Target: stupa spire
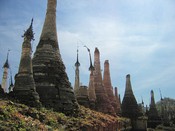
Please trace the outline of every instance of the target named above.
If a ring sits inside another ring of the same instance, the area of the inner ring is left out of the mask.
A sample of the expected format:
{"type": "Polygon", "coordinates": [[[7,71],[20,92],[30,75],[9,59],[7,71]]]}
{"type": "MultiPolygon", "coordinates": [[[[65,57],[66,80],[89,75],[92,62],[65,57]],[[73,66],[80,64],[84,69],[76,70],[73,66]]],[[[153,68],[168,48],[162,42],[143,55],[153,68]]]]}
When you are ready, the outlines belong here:
{"type": "Polygon", "coordinates": [[[117,110],[117,102],[114,96],[113,92],[113,88],[111,82],[110,72],[109,65],[109,60],[105,60],[104,65],[104,70],[103,81],[104,87],[105,89],[110,102],[114,109],[116,113],[118,113],[117,110]]]}
{"type": "Polygon", "coordinates": [[[118,88],[116,87],[115,86],[114,90],[116,102],[117,106],[116,113],[119,114],[121,113],[121,108],[120,95],[118,93],[118,88]]]}
{"type": "Polygon", "coordinates": [[[126,77],[126,85],[125,94],[128,95],[132,95],[133,93],[130,79],[130,75],[129,73],[126,77]]]}
{"type": "Polygon", "coordinates": [[[121,107],[121,97],[119,93],[119,97],[120,109],[121,107]]]}
{"type": "Polygon", "coordinates": [[[84,46],[87,50],[89,54],[89,58],[90,62],[89,71],[94,70],[94,65],[93,67],[92,61],[90,49],[86,46],[84,46]]]}
{"type": "Polygon", "coordinates": [[[154,93],[152,89],[150,95],[151,93],[151,100],[150,104],[149,115],[153,116],[158,117],[158,111],[157,111],[154,97],[154,93]]]}
{"type": "Polygon", "coordinates": [[[119,100],[118,89],[116,86],[114,89],[114,93],[117,100],[118,98],[119,100]]]}
{"type": "Polygon", "coordinates": [[[152,89],[151,91],[151,101],[150,105],[156,106],[155,105],[154,93],[152,89]]]}
{"type": "Polygon", "coordinates": [[[32,17],[31,23],[28,29],[27,29],[22,37],[26,37],[27,39],[31,41],[32,40],[34,40],[33,25],[33,19],[32,17]]]}
{"type": "Polygon", "coordinates": [[[39,96],[36,90],[35,84],[33,76],[32,63],[31,55],[32,49],[31,44],[31,40],[34,40],[34,34],[32,29],[33,19],[32,20],[31,24],[29,27],[25,32],[23,36],[24,38],[24,40],[22,46],[22,51],[21,56],[18,73],[15,76],[15,81],[14,92],[15,98],[22,102],[22,103],[26,104],[30,106],[39,106],[40,104],[39,100],[39,96]]]}
{"type": "Polygon", "coordinates": [[[23,72],[29,73],[33,73],[32,67],[32,63],[31,56],[32,48],[31,41],[34,40],[33,25],[33,19],[32,17],[31,23],[28,29],[25,31],[23,36],[22,36],[24,39],[24,41],[22,45],[22,50],[21,59],[19,67],[19,69],[18,73],[25,73],[23,72]]]}
{"type": "Polygon", "coordinates": [[[56,21],[56,10],[57,0],[47,0],[47,12],[45,17],[45,21],[43,27],[39,42],[37,46],[36,51],[34,54],[33,61],[33,66],[34,78],[36,85],[36,89],[39,94],[41,99],[40,100],[45,107],[53,108],[55,110],[64,112],[67,114],[71,114],[77,110],[78,106],[73,92],[73,88],[72,88],[67,75],[65,71],[65,67],[62,60],[59,49],[57,36],[56,21]]]}
{"type": "Polygon", "coordinates": [[[10,49],[9,51],[8,49],[6,60],[3,66],[3,68],[10,68],[8,60],[9,54],[10,49]]]}
{"type": "Polygon", "coordinates": [[[9,51],[8,49],[7,56],[7,57],[5,62],[3,66],[4,69],[3,74],[2,81],[2,85],[1,86],[5,93],[9,93],[8,88],[8,78],[9,68],[10,68],[8,60],[9,54],[10,49],[9,51]]]}
{"type": "Polygon", "coordinates": [[[77,48],[77,60],[75,64],[76,67],[79,67],[80,65],[78,55],[79,50],[77,48]]]}
{"type": "Polygon", "coordinates": [[[161,123],[161,120],[158,114],[158,113],[155,102],[154,96],[154,92],[155,91],[151,90],[150,95],[151,95],[151,99],[150,106],[148,113],[147,112],[148,118],[148,127],[150,127],[154,128],[159,124],[161,123]]]}
{"type": "Polygon", "coordinates": [[[122,107],[122,116],[127,117],[131,118],[129,119],[134,119],[138,117],[138,107],[137,102],[133,93],[130,79],[130,77],[129,73],[126,77],[126,85],[124,97],[123,99],[121,109],[122,107]]]}
{"type": "Polygon", "coordinates": [[[44,24],[40,38],[40,39],[44,40],[48,40],[49,39],[53,41],[56,41],[54,44],[55,47],[58,47],[58,44],[56,42],[58,42],[57,37],[56,21],[56,12],[57,0],[48,0],[47,6],[47,10],[44,24]]]}
{"type": "Polygon", "coordinates": [[[75,78],[74,91],[76,98],[79,92],[80,84],[79,70],[80,62],[79,64],[78,55],[78,48],[77,50],[77,60],[75,64],[75,69],[76,67],[75,72],[75,78]]]}
{"type": "Polygon", "coordinates": [[[96,109],[101,112],[109,114],[114,115],[116,114],[113,107],[109,101],[109,99],[107,95],[106,91],[103,84],[101,71],[100,60],[100,53],[98,49],[99,48],[95,48],[94,57],[94,65],[95,69],[94,74],[94,82],[96,97],[97,98],[96,101],[96,109]]]}
{"type": "Polygon", "coordinates": [[[94,81],[94,66],[92,64],[92,60],[90,50],[87,46],[84,46],[87,50],[89,54],[90,65],[89,68],[90,74],[89,79],[89,83],[88,90],[89,94],[90,108],[95,109],[96,96],[95,92],[94,81]]]}

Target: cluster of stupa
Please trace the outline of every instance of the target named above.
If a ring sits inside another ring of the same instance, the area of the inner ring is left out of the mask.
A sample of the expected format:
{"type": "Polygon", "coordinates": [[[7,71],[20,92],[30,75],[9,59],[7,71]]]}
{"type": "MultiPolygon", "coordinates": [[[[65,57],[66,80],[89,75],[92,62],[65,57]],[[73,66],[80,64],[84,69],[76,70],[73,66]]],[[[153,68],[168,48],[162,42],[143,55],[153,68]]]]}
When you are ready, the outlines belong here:
{"type": "Polygon", "coordinates": [[[105,113],[112,115],[120,115],[124,117],[130,118],[132,127],[132,130],[137,131],[135,130],[142,131],[146,131],[148,126],[149,127],[155,128],[159,123],[160,125],[160,118],[157,112],[153,91],[151,91],[151,97],[150,108],[146,110],[145,109],[143,100],[142,99],[142,103],[138,104],[134,95],[132,88],[130,77],[130,74],[126,75],[126,82],[125,91],[122,103],[120,101],[120,97],[118,93],[116,86],[114,92],[112,87],[110,74],[109,61],[105,60],[104,64],[104,68],[103,79],[102,76],[100,62],[100,53],[98,49],[99,48],[95,48],[94,55],[94,65],[93,67],[90,51],[91,50],[87,48],[89,52],[90,60],[90,65],[89,69],[90,73],[89,82],[89,87],[80,85],[80,81],[79,70],[80,63],[78,57],[78,49],[77,52],[77,60],[75,64],[75,82],[74,89],[75,95],[79,104],[92,109],[105,113]]]}
{"type": "Polygon", "coordinates": [[[90,61],[90,65],[89,69],[90,73],[88,86],[80,86],[80,82],[79,69],[80,63],[78,57],[78,49],[77,52],[77,60],[75,64],[76,69],[75,72],[75,81],[74,90],[72,88],[67,75],[65,71],[65,67],[63,63],[59,49],[56,27],[56,6],[57,0],[48,0],[47,9],[45,20],[39,42],[33,57],[33,59],[31,55],[32,51],[31,45],[31,41],[34,39],[34,35],[32,27],[33,25],[33,19],[30,26],[25,32],[23,36],[24,40],[22,44],[22,50],[18,73],[15,76],[15,82],[14,86],[11,78],[10,86],[8,86],[8,76],[9,72],[8,54],[7,59],[3,67],[4,69],[0,91],[0,97],[9,92],[9,96],[14,98],[21,102],[30,106],[42,106],[55,109],[54,110],[63,112],[70,115],[76,113],[78,110],[78,103],[85,106],[98,111],[112,115],[121,115],[124,117],[130,118],[132,123],[133,129],[141,129],[145,130],[145,122],[148,119],[141,119],[140,116],[144,116],[146,114],[148,117],[149,124],[151,127],[154,123],[156,126],[159,121],[159,117],[156,108],[155,104],[153,91],[151,91],[151,100],[150,109],[144,113],[143,108],[144,104],[143,101],[140,109],[138,105],[133,92],[130,79],[130,75],[126,75],[126,85],[124,97],[122,103],[120,101],[120,97],[118,93],[117,88],[113,89],[111,82],[109,62],[107,59],[104,63],[104,70],[103,79],[102,76],[100,61],[100,53],[98,49],[99,48],[95,48],[94,55],[94,66],[92,63],[91,53],[89,48],[87,48],[89,53],[90,61]],[[138,127],[138,125],[142,125],[142,128],[138,127]]]}
{"type": "Polygon", "coordinates": [[[74,89],[75,95],[79,104],[101,112],[113,115],[118,115],[121,113],[120,106],[121,104],[118,96],[117,89],[116,87],[115,90],[115,95],[113,89],[111,82],[110,73],[109,62],[107,59],[104,63],[104,74],[102,79],[102,77],[100,61],[100,53],[98,49],[99,48],[95,48],[94,55],[94,65],[93,67],[92,60],[90,50],[91,49],[87,48],[89,53],[90,61],[90,65],[89,69],[90,73],[89,82],[89,86],[80,86],[80,82],[79,69],[80,63],[78,57],[78,49],[77,52],[77,60],[75,64],[76,69],[75,70],[75,82],[74,89]]]}

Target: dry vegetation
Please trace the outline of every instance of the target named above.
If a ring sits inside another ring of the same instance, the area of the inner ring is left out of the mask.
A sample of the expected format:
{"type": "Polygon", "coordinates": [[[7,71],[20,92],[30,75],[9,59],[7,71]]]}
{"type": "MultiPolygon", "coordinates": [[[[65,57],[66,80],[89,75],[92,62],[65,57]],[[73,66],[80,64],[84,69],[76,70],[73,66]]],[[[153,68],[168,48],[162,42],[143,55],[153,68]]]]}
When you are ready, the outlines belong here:
{"type": "Polygon", "coordinates": [[[115,124],[120,123],[124,123],[121,121],[125,121],[127,119],[116,117],[115,117],[101,113],[94,111],[91,110],[82,106],[80,106],[80,110],[78,115],[77,113],[77,117],[70,116],[66,116],[65,114],[57,112],[43,108],[38,109],[29,107],[25,105],[12,102],[13,101],[5,100],[0,100],[0,130],[3,131],[7,131],[11,130],[16,131],[16,130],[25,131],[29,131],[42,130],[47,131],[47,130],[68,131],[76,131],[83,130],[83,128],[87,128],[92,127],[93,129],[101,127],[105,127],[112,123],[115,124]]]}

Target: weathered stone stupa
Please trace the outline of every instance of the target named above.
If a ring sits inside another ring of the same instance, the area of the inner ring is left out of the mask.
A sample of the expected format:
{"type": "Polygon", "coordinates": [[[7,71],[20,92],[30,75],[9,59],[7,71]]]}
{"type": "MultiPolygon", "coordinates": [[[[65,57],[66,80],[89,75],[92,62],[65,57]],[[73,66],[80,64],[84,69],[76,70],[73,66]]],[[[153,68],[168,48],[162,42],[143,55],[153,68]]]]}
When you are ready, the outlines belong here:
{"type": "Polygon", "coordinates": [[[3,66],[4,69],[3,74],[2,81],[2,85],[1,86],[5,93],[6,93],[10,92],[8,90],[8,79],[9,65],[8,59],[9,53],[9,51],[8,51],[6,60],[3,66]]]}
{"type": "Polygon", "coordinates": [[[115,93],[115,97],[117,106],[116,113],[117,115],[121,115],[121,106],[120,97],[118,93],[118,88],[116,86],[114,89],[115,93]]]}
{"type": "Polygon", "coordinates": [[[15,83],[14,92],[15,98],[19,100],[21,102],[30,106],[39,106],[40,102],[39,101],[39,96],[37,92],[36,93],[35,83],[33,77],[32,63],[31,56],[32,49],[31,46],[31,40],[33,40],[34,36],[32,28],[33,18],[30,26],[25,32],[23,36],[24,37],[24,41],[22,45],[22,50],[20,63],[19,67],[18,74],[16,74],[15,79],[15,83]]]}
{"type": "Polygon", "coordinates": [[[112,105],[116,113],[117,113],[117,105],[118,107],[117,102],[114,96],[113,89],[111,82],[110,72],[109,65],[109,61],[107,60],[105,60],[104,65],[104,70],[103,81],[104,87],[106,91],[107,95],[109,99],[110,104],[112,105]]]}
{"type": "Polygon", "coordinates": [[[158,112],[156,106],[154,97],[154,93],[152,89],[151,91],[151,98],[150,107],[148,113],[148,127],[150,127],[154,128],[159,124],[161,123],[161,120],[158,114],[158,112]]]}
{"type": "Polygon", "coordinates": [[[157,118],[158,116],[158,112],[156,106],[154,97],[154,93],[152,89],[150,95],[151,93],[151,99],[149,111],[149,116],[152,117],[157,118]]]}
{"type": "Polygon", "coordinates": [[[96,97],[95,89],[94,84],[94,76],[93,72],[94,74],[94,69],[92,69],[90,70],[89,83],[88,89],[89,95],[90,107],[91,109],[95,109],[96,97]]]}
{"type": "Polygon", "coordinates": [[[76,111],[77,111],[78,107],[78,105],[75,98],[74,93],[65,71],[65,67],[61,58],[61,57],[58,44],[56,26],[56,8],[57,0],[48,0],[47,9],[47,11],[44,24],[38,45],[35,54],[34,52],[33,63],[34,78],[36,85],[36,89],[39,94],[40,98],[40,100],[45,107],[53,108],[55,110],[61,111],[67,114],[71,114],[76,111]]]}
{"type": "Polygon", "coordinates": [[[127,117],[131,119],[136,119],[138,116],[138,107],[137,102],[133,93],[130,79],[130,75],[128,74],[126,77],[126,85],[125,92],[121,107],[122,111],[122,115],[123,117],[127,117]]]}
{"type": "Polygon", "coordinates": [[[79,68],[80,64],[78,58],[78,49],[77,51],[77,60],[75,64],[76,69],[75,70],[75,78],[74,91],[76,98],[79,104],[85,106],[85,107],[89,107],[89,98],[88,91],[86,86],[80,86],[80,81],[79,72],[79,68]]]}
{"type": "Polygon", "coordinates": [[[122,105],[121,101],[121,98],[119,93],[119,99],[120,107],[121,109],[121,103],[122,105]]]}
{"type": "MultiPolygon", "coordinates": [[[[121,107],[122,111],[122,116],[125,117],[129,118],[131,119],[131,123],[132,129],[134,131],[141,131],[139,130],[142,129],[142,125],[143,125],[145,124],[141,124],[141,125],[139,123],[138,117],[139,115],[138,105],[134,95],[132,89],[130,78],[130,77],[129,73],[126,77],[126,85],[125,92],[121,107]],[[138,126],[140,125],[141,127],[141,128],[138,126]]],[[[143,126],[144,127],[146,126],[143,126]]]]}
{"type": "Polygon", "coordinates": [[[80,85],[80,81],[79,72],[79,68],[80,64],[78,58],[78,48],[77,51],[77,60],[75,64],[75,69],[76,67],[75,72],[75,78],[74,91],[76,98],[79,94],[77,93],[79,93],[80,85]]]}
{"type": "Polygon", "coordinates": [[[115,112],[113,107],[110,103],[107,95],[103,84],[101,71],[100,60],[100,53],[98,49],[99,48],[95,48],[94,57],[94,65],[95,69],[94,74],[94,84],[96,96],[96,110],[101,112],[113,115],[115,115],[115,112]]]}
{"type": "Polygon", "coordinates": [[[91,49],[87,48],[89,55],[90,60],[90,64],[89,71],[90,71],[89,82],[88,90],[89,96],[89,105],[90,103],[89,107],[92,109],[95,109],[96,97],[94,83],[94,66],[92,64],[92,60],[90,50],[91,49]]]}

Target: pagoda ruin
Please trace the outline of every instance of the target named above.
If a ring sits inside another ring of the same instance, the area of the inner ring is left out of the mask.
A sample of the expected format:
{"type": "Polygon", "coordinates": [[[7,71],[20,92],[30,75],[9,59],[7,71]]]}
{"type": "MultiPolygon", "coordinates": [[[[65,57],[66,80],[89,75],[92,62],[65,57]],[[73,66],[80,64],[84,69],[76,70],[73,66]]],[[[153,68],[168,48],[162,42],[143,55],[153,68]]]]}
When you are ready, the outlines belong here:
{"type": "Polygon", "coordinates": [[[132,127],[132,130],[135,131],[137,130],[138,126],[137,122],[139,114],[138,106],[137,102],[133,93],[130,79],[130,75],[128,74],[126,77],[126,86],[124,95],[121,107],[122,112],[122,116],[125,117],[130,118],[132,127]]]}
{"type": "Polygon", "coordinates": [[[65,66],[63,63],[59,49],[56,26],[56,10],[57,0],[48,0],[47,7],[47,11],[40,39],[33,57],[33,66],[34,78],[36,85],[36,90],[39,94],[41,103],[46,107],[51,108],[55,109],[54,110],[63,112],[69,115],[70,115],[78,110],[78,105],[76,101],[75,96],[67,75],[65,71],[65,66]]]}
{"type": "Polygon", "coordinates": [[[151,93],[151,100],[149,108],[147,115],[148,115],[148,127],[154,128],[161,123],[161,120],[159,114],[158,116],[158,112],[156,106],[154,97],[154,93],[152,89],[150,95],[151,93]]]}
{"type": "Polygon", "coordinates": [[[121,106],[120,95],[118,93],[118,88],[116,87],[115,86],[114,91],[115,97],[117,106],[116,113],[117,115],[121,115],[121,106]]]}
{"type": "Polygon", "coordinates": [[[89,48],[85,46],[87,48],[89,55],[90,62],[89,71],[90,71],[89,82],[88,90],[89,96],[89,106],[91,109],[95,109],[96,97],[95,89],[94,84],[94,67],[92,63],[91,53],[89,48]]]}
{"type": "Polygon", "coordinates": [[[104,70],[103,81],[104,87],[106,91],[107,95],[109,99],[110,104],[112,105],[116,113],[117,114],[118,114],[117,107],[118,107],[117,102],[117,101],[114,96],[113,89],[111,82],[110,72],[109,65],[109,61],[107,60],[105,60],[104,65],[104,70]]]}
{"type": "Polygon", "coordinates": [[[31,40],[35,39],[34,38],[34,35],[32,27],[33,22],[33,18],[30,26],[25,32],[23,36],[24,37],[24,41],[22,45],[22,50],[20,63],[18,72],[15,77],[15,81],[14,90],[13,92],[16,99],[25,104],[31,106],[40,106],[39,97],[38,92],[37,94],[34,80],[33,75],[32,63],[31,54],[32,50],[31,45],[31,40]]]}
{"type": "Polygon", "coordinates": [[[7,57],[5,62],[3,66],[4,69],[3,74],[2,80],[1,87],[4,91],[4,93],[8,93],[9,92],[8,89],[9,88],[8,85],[8,75],[10,66],[9,65],[8,58],[9,54],[9,50],[8,49],[7,57]]]}
{"type": "Polygon", "coordinates": [[[94,84],[96,96],[96,110],[107,114],[114,115],[116,114],[113,107],[110,102],[105,89],[103,84],[101,71],[100,60],[100,53],[98,49],[99,48],[95,48],[94,55],[94,69],[95,67],[94,74],[94,84]]]}
{"type": "Polygon", "coordinates": [[[130,79],[130,75],[128,74],[126,77],[126,86],[124,95],[121,107],[122,109],[122,115],[123,117],[127,117],[131,119],[136,119],[138,116],[138,107],[137,102],[133,93],[130,79]]]}
{"type": "Polygon", "coordinates": [[[76,98],[79,94],[77,93],[79,93],[80,83],[79,70],[80,62],[79,64],[78,55],[78,48],[77,51],[77,60],[75,64],[75,69],[76,67],[75,72],[75,80],[74,87],[74,91],[76,98]]]}

